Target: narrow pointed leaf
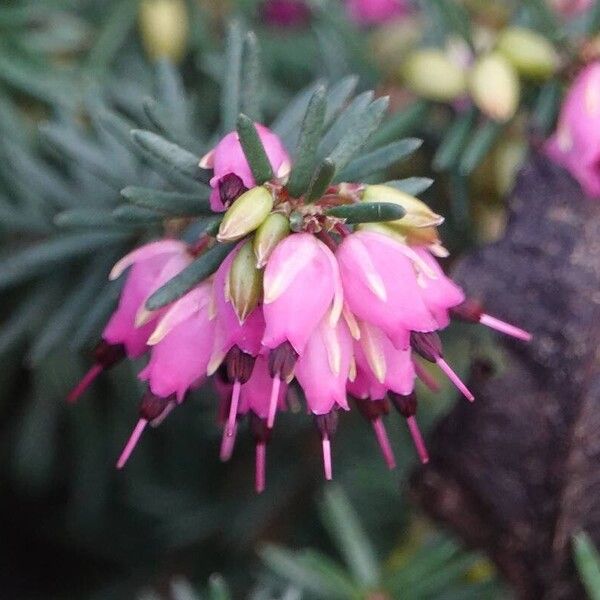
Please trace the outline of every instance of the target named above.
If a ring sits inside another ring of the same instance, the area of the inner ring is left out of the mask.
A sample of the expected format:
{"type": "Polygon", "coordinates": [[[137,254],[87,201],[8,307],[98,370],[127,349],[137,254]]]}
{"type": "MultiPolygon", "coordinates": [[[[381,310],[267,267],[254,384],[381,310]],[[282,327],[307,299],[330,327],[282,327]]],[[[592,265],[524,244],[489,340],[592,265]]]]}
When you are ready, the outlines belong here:
{"type": "Polygon", "coordinates": [[[87,232],[83,233],[75,233],[55,238],[51,240],[34,245],[20,251],[13,251],[0,259],[0,289],[5,289],[46,272],[51,268],[64,262],[74,260],[92,253],[101,248],[110,248],[126,239],[126,234],[114,232],[87,232]]]}
{"type": "Polygon", "coordinates": [[[329,126],[334,119],[353,93],[358,83],[358,77],[352,75],[342,79],[329,90],[326,103],[327,107],[325,117],[325,127],[329,126]]]}
{"type": "Polygon", "coordinates": [[[221,243],[214,246],[199,257],[181,272],[160,288],[148,299],[146,305],[149,310],[155,310],[164,306],[185,295],[189,290],[215,272],[225,258],[234,247],[236,243],[221,243]]]}
{"type": "Polygon", "coordinates": [[[121,195],[129,202],[138,206],[171,216],[188,216],[209,215],[213,214],[207,193],[189,194],[185,194],[174,192],[168,192],[147,188],[128,186],[121,191],[121,195]]]}
{"type": "Polygon", "coordinates": [[[241,25],[238,21],[234,21],[228,26],[226,41],[224,78],[222,86],[221,111],[222,129],[224,133],[228,133],[234,129],[241,106],[242,66],[243,42],[244,38],[241,25]]]}
{"type": "Polygon", "coordinates": [[[473,172],[483,160],[494,144],[502,131],[502,125],[493,121],[488,121],[479,127],[475,134],[471,139],[462,156],[458,167],[460,174],[466,176],[473,172]]]}
{"type": "Polygon", "coordinates": [[[156,70],[157,74],[157,85],[160,102],[166,109],[170,116],[173,126],[176,131],[185,131],[187,120],[187,103],[182,79],[180,74],[176,67],[167,59],[162,59],[158,61],[156,70]]]}
{"type": "Polygon", "coordinates": [[[553,80],[546,83],[540,90],[534,104],[532,114],[532,122],[537,131],[544,137],[548,135],[554,126],[559,111],[561,99],[561,86],[559,82],[553,80]]]}
{"type": "Polygon", "coordinates": [[[329,581],[300,558],[297,554],[269,544],[259,554],[269,568],[279,575],[304,590],[315,595],[319,598],[335,600],[349,600],[344,590],[339,588],[336,581],[329,581]]]}
{"type": "Polygon", "coordinates": [[[227,585],[225,581],[221,575],[217,574],[212,574],[209,579],[209,600],[231,600],[231,595],[227,585]]]}
{"type": "Polygon", "coordinates": [[[316,90],[311,99],[302,125],[294,164],[287,187],[292,197],[299,197],[308,188],[315,164],[317,150],[323,127],[326,106],[325,101],[325,88],[321,87],[316,90]]]}
{"type": "Polygon", "coordinates": [[[332,181],[335,174],[336,166],[330,159],[325,159],[319,166],[314,175],[306,195],[306,202],[312,202],[320,198],[325,192],[332,181]]]}
{"type": "Polygon", "coordinates": [[[141,130],[132,130],[131,137],[144,158],[162,175],[175,184],[182,184],[188,187],[198,182],[197,178],[202,174],[198,165],[199,159],[196,155],[167,140],[163,137],[149,131],[141,130]]]}
{"type": "Polygon", "coordinates": [[[244,44],[243,69],[241,103],[241,111],[246,114],[255,122],[260,122],[262,117],[261,110],[261,102],[263,87],[261,76],[261,72],[260,51],[256,35],[252,32],[248,32],[245,37],[244,44]]]}
{"type": "Polygon", "coordinates": [[[403,110],[397,112],[386,120],[368,142],[367,148],[375,148],[411,134],[422,124],[429,109],[429,103],[425,101],[420,100],[403,110]]]}
{"type": "Polygon", "coordinates": [[[258,186],[273,178],[273,173],[272,168],[255,126],[252,120],[244,114],[240,114],[237,120],[237,130],[241,145],[252,172],[258,186]]]}
{"type": "Polygon", "coordinates": [[[372,151],[354,160],[336,176],[336,181],[352,181],[357,182],[362,181],[370,175],[379,171],[387,169],[411,154],[419,148],[422,144],[422,140],[415,138],[405,138],[372,151]]]}
{"type": "Polygon", "coordinates": [[[331,153],[329,158],[335,163],[338,170],[342,170],[348,163],[364,146],[372,134],[376,131],[384,117],[389,104],[389,97],[383,97],[376,100],[370,105],[342,138],[339,143],[331,153]]]}
{"type": "Polygon", "coordinates": [[[319,157],[323,158],[332,152],[343,137],[354,126],[359,122],[362,116],[372,101],[374,95],[372,91],[366,91],[354,98],[350,104],[342,111],[325,134],[319,145],[319,157]]]}
{"type": "Polygon", "coordinates": [[[600,600],[600,557],[590,538],[584,531],[574,536],[573,542],[574,544],[574,557],[577,568],[591,600],[600,600]]]}
{"type": "Polygon", "coordinates": [[[113,218],[119,223],[135,225],[149,225],[155,223],[160,223],[168,217],[164,213],[160,213],[154,210],[138,206],[125,204],[116,208],[112,212],[113,218]]]}
{"type": "Polygon", "coordinates": [[[436,152],[432,163],[435,170],[440,171],[446,171],[455,167],[463,151],[475,122],[475,118],[477,113],[476,109],[472,108],[462,114],[457,116],[446,132],[436,152]]]}
{"type": "Polygon", "coordinates": [[[91,208],[74,208],[62,212],[56,215],[54,219],[55,224],[59,227],[70,228],[80,228],[117,227],[121,226],[110,211],[106,210],[91,208]]]}
{"type": "Polygon", "coordinates": [[[402,218],[406,213],[405,209],[400,205],[386,202],[363,202],[355,204],[340,206],[327,210],[326,215],[345,219],[346,223],[351,224],[375,222],[394,221],[402,218]]]}
{"type": "Polygon", "coordinates": [[[384,184],[413,196],[417,196],[428,189],[433,185],[434,181],[433,179],[425,177],[412,177],[403,179],[389,181],[384,184]]]}
{"type": "Polygon", "coordinates": [[[380,571],[378,561],[375,552],[348,499],[340,487],[332,487],[327,490],[321,509],[324,524],[357,581],[367,588],[374,588],[380,584],[380,571]]]}

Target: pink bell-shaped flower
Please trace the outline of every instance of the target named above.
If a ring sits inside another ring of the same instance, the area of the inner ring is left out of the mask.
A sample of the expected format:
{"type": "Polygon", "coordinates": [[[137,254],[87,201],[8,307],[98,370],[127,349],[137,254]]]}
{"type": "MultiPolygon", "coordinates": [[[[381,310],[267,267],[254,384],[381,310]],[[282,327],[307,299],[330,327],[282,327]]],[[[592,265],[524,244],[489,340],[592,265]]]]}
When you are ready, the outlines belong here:
{"type": "MultiPolygon", "coordinates": [[[[212,189],[210,200],[212,209],[216,211],[222,211],[242,193],[247,189],[254,187],[256,183],[240,143],[237,132],[233,131],[222,138],[215,148],[205,155],[200,162],[201,168],[209,168],[215,170],[210,182],[212,189]]],[[[258,133],[276,178],[284,178],[290,173],[290,158],[281,141],[277,135],[265,126],[259,124],[255,124],[258,133]]]]}
{"type": "Polygon", "coordinates": [[[140,380],[147,381],[153,394],[160,397],[167,397],[174,394],[178,402],[182,401],[188,389],[199,386],[205,378],[208,362],[213,350],[215,325],[209,314],[209,303],[199,304],[196,311],[187,318],[173,327],[152,349],[149,363],[139,374],[140,380]]]}
{"type": "Polygon", "coordinates": [[[563,103],[556,132],[548,141],[546,147],[547,153],[556,163],[565,167],[580,184],[587,195],[596,198],[600,198],[600,61],[595,61],[582,70],[572,85],[563,103]]]}
{"type": "Polygon", "coordinates": [[[334,256],[327,246],[308,233],[297,233],[288,236],[276,246],[267,263],[264,274],[264,301],[265,332],[262,342],[267,348],[274,349],[286,342],[290,343],[298,354],[302,353],[312,333],[327,313],[331,324],[336,324],[342,311],[343,295],[337,263],[334,256]]]}
{"type": "Polygon", "coordinates": [[[421,294],[426,305],[438,323],[439,328],[446,328],[450,322],[450,317],[449,310],[465,301],[465,296],[461,288],[457,285],[448,277],[445,274],[437,261],[426,248],[418,247],[413,249],[429,268],[428,272],[420,271],[418,277],[418,283],[421,289],[421,294]]]}
{"type": "Polygon", "coordinates": [[[311,412],[318,415],[328,413],[336,406],[349,410],[346,397],[346,381],[354,377],[353,352],[353,341],[344,320],[340,319],[333,327],[325,317],[312,335],[298,361],[295,370],[295,376],[302,388],[309,408],[311,412]]]}
{"type": "MultiPolygon", "coordinates": [[[[422,263],[416,253],[408,247],[382,234],[364,231],[359,231],[346,237],[337,250],[337,256],[343,285],[344,297],[351,311],[360,319],[381,328],[390,338],[397,347],[408,347],[408,331],[431,331],[438,328],[438,324],[426,305],[416,276],[415,261],[422,263]]],[[[428,270],[426,265],[420,264],[421,268],[428,270]]]]}

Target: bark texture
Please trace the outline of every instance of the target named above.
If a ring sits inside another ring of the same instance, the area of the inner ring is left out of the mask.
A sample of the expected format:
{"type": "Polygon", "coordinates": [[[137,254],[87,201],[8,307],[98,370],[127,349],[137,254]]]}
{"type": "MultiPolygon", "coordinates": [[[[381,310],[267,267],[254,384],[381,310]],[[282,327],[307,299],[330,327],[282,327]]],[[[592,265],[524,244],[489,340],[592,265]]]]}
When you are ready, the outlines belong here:
{"type": "Polygon", "coordinates": [[[477,398],[473,405],[460,401],[430,436],[431,463],[415,472],[412,482],[412,494],[431,516],[447,525],[470,545],[486,550],[521,599],[584,599],[571,559],[571,535],[584,528],[600,546],[600,276],[600,203],[585,198],[578,185],[563,171],[540,156],[533,156],[521,173],[510,202],[510,217],[506,236],[501,241],[471,254],[458,264],[455,274],[470,295],[483,300],[488,312],[531,330],[535,336],[530,345],[503,339],[507,368],[495,376],[473,365],[470,386],[477,398]]]}

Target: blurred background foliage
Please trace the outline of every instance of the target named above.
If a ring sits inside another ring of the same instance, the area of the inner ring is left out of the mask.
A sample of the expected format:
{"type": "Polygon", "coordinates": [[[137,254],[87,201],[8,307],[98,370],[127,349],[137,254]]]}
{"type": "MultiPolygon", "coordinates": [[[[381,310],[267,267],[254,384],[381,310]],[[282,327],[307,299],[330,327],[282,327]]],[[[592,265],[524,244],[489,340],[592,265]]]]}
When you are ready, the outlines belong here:
{"type": "MultiPolygon", "coordinates": [[[[349,21],[341,1],[313,1],[308,19],[290,28],[265,20],[264,3],[254,0],[46,0],[11,0],[0,5],[0,349],[3,367],[0,371],[0,547],[5,558],[0,580],[2,598],[291,598],[502,598],[508,596],[486,559],[469,553],[424,520],[406,498],[406,480],[416,461],[404,423],[392,414],[390,428],[398,461],[396,472],[388,473],[367,425],[356,413],[345,415],[334,445],[336,486],[323,486],[318,439],[310,423],[283,413],[281,431],[269,448],[268,492],[256,497],[251,486],[253,447],[243,435],[231,464],[218,462],[219,438],[211,389],[200,390],[159,429],[146,436],[124,473],[114,471],[114,461],[129,430],[142,390],[134,375],[139,365],[122,364],[100,379],[77,407],[65,406],[64,397],[85,369],[89,354],[119,293],[118,283],[106,283],[109,267],[131,246],[160,233],[162,217],[123,201],[119,191],[129,185],[160,188],[166,180],[185,186],[190,182],[154,163],[128,132],[148,128],[199,157],[228,125],[229,101],[240,75],[242,108],[293,139],[292,118],[320,79],[360,91],[373,87],[392,96],[392,108],[377,140],[379,145],[408,135],[422,137],[426,143],[415,157],[388,170],[386,178],[429,175],[437,181],[423,196],[440,213],[450,215],[442,233],[449,248],[456,253],[501,235],[504,221],[502,200],[528,147],[552,129],[564,79],[589,47],[581,41],[599,28],[600,10],[595,8],[563,25],[542,1],[506,2],[422,0],[405,19],[366,30],[349,21]],[[476,106],[465,111],[453,101],[433,99],[406,75],[406,59],[420,47],[454,48],[473,56],[487,52],[495,36],[510,22],[531,27],[549,38],[561,62],[549,80],[525,82],[514,115],[498,122],[476,106]]],[[[465,372],[473,358],[491,369],[502,369],[502,355],[493,335],[454,325],[444,338],[448,354],[459,371],[465,372]]],[[[455,402],[452,390],[446,385],[436,397],[422,389],[422,424],[426,432],[455,402]]],[[[590,586],[597,588],[590,548],[580,562],[590,586]]]]}

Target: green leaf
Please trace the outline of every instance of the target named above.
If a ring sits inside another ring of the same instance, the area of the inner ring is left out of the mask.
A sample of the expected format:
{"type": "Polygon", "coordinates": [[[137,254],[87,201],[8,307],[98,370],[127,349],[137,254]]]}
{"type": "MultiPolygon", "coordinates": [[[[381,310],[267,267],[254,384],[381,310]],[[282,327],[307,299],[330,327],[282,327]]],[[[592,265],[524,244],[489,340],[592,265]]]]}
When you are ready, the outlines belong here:
{"type": "Polygon", "coordinates": [[[129,186],[121,190],[121,195],[129,202],[138,206],[171,216],[187,216],[210,215],[214,214],[210,207],[209,197],[208,193],[188,194],[162,191],[149,188],[145,188],[132,186],[129,186]]]}
{"type": "Polygon", "coordinates": [[[534,126],[540,134],[546,137],[553,128],[559,111],[562,95],[560,82],[556,80],[551,80],[543,85],[538,94],[533,107],[531,120],[534,126]]]}
{"type": "Polygon", "coordinates": [[[260,556],[267,566],[282,577],[304,590],[316,595],[320,598],[331,600],[350,600],[344,590],[338,586],[338,582],[325,577],[304,561],[301,556],[273,545],[269,545],[260,550],[260,556]]]}
{"type": "Polygon", "coordinates": [[[227,585],[225,581],[221,575],[217,574],[212,574],[209,579],[209,596],[210,600],[231,600],[231,595],[227,585]]]}
{"type": "Polygon", "coordinates": [[[59,227],[72,228],[96,228],[122,226],[115,219],[113,215],[109,210],[105,210],[93,208],[72,208],[57,214],[54,219],[54,223],[59,227]]]}
{"type": "Polygon", "coordinates": [[[325,159],[316,171],[310,184],[307,192],[305,196],[305,201],[309,203],[319,199],[325,192],[332,181],[336,170],[336,165],[329,159],[325,159]]]}
{"type": "Polygon", "coordinates": [[[320,143],[318,151],[318,156],[324,158],[332,152],[339,143],[343,137],[353,127],[360,121],[362,116],[371,102],[374,95],[372,91],[366,91],[354,98],[353,100],[340,114],[323,137],[320,143]]]}
{"type": "Polygon", "coordinates": [[[128,120],[112,111],[105,109],[100,109],[93,113],[94,123],[101,129],[110,135],[128,150],[132,150],[136,147],[131,137],[131,132],[134,128],[133,124],[128,120]]]}
{"type": "Polygon", "coordinates": [[[457,34],[472,46],[473,44],[470,14],[466,9],[452,0],[431,0],[437,8],[448,32],[457,34]]]}
{"type": "Polygon", "coordinates": [[[243,69],[241,102],[241,111],[249,116],[253,121],[258,122],[262,121],[261,104],[263,85],[261,74],[261,68],[260,51],[256,35],[252,32],[248,32],[245,37],[244,42],[243,69]]]}
{"type": "Polygon", "coordinates": [[[320,507],[324,524],[357,581],[366,588],[375,588],[380,584],[381,576],[377,558],[371,543],[361,525],[356,514],[342,488],[333,485],[325,493],[324,501],[320,507]]]}
{"type": "Polygon", "coordinates": [[[417,150],[422,144],[422,140],[415,138],[405,138],[372,151],[353,160],[343,171],[336,175],[336,181],[349,181],[358,182],[362,181],[370,175],[379,171],[384,170],[392,166],[417,150]]]}
{"type": "Polygon", "coordinates": [[[417,196],[428,189],[433,185],[434,181],[433,179],[425,177],[410,177],[405,179],[388,181],[383,185],[389,186],[413,196],[417,196]]]}
{"type": "Polygon", "coordinates": [[[155,310],[164,306],[180,298],[195,286],[216,271],[220,265],[236,244],[232,243],[223,243],[217,244],[208,250],[177,275],[155,292],[147,301],[146,305],[149,310],[155,310]]]}
{"type": "Polygon", "coordinates": [[[156,67],[158,95],[162,106],[168,111],[173,129],[178,132],[185,132],[188,120],[186,96],[182,78],[177,68],[168,59],[160,59],[157,63],[156,67]]]}
{"type": "Polygon", "coordinates": [[[331,88],[327,95],[327,99],[326,103],[327,107],[325,115],[325,127],[328,127],[339,112],[346,103],[348,99],[353,93],[358,83],[358,77],[352,75],[342,79],[331,88]]]}
{"type": "Polygon", "coordinates": [[[394,114],[384,122],[377,132],[373,134],[367,145],[368,148],[374,148],[411,134],[422,124],[429,108],[429,103],[422,100],[416,102],[407,108],[394,114]]]}
{"type": "Polygon", "coordinates": [[[241,25],[238,21],[233,21],[228,27],[225,48],[225,61],[224,78],[222,84],[221,111],[222,128],[223,132],[229,132],[235,128],[236,120],[240,111],[241,105],[242,73],[242,59],[244,38],[241,25]]]}
{"type": "Polygon", "coordinates": [[[127,237],[124,233],[108,232],[85,232],[61,236],[26,248],[20,251],[12,251],[0,259],[0,289],[5,289],[37,276],[66,261],[71,261],[90,254],[101,248],[110,248],[123,241],[127,237]]]}
{"type": "Polygon", "coordinates": [[[557,18],[555,13],[546,2],[545,0],[524,0],[523,5],[528,8],[535,21],[547,36],[555,42],[559,42],[564,38],[563,30],[557,18]]]}
{"type": "Polygon", "coordinates": [[[460,174],[464,176],[471,174],[483,160],[494,144],[502,131],[502,124],[492,121],[485,121],[477,130],[462,154],[458,169],[460,174]]]}
{"type": "Polygon", "coordinates": [[[323,128],[326,107],[325,100],[325,87],[319,87],[311,97],[301,129],[294,164],[287,187],[292,197],[300,197],[309,185],[314,169],[317,150],[323,128]]]}
{"type": "Polygon", "coordinates": [[[138,2],[135,0],[120,0],[122,1],[112,3],[110,7],[106,12],[107,17],[100,29],[97,38],[88,55],[88,68],[91,70],[103,70],[107,69],[114,58],[129,36],[130,32],[134,25],[138,12],[138,2]]]}
{"type": "Polygon", "coordinates": [[[133,225],[148,225],[162,222],[168,217],[163,213],[159,213],[154,210],[138,206],[130,205],[123,205],[116,208],[112,211],[113,218],[119,223],[133,225]]]}
{"type": "Polygon", "coordinates": [[[573,536],[574,554],[575,562],[579,573],[591,600],[600,600],[600,556],[587,533],[581,532],[573,536]]]}
{"type": "Polygon", "coordinates": [[[434,156],[432,164],[434,169],[438,171],[446,171],[455,167],[466,144],[470,133],[474,124],[477,113],[476,109],[472,108],[456,117],[446,132],[434,156]]]}
{"type": "Polygon", "coordinates": [[[241,145],[248,163],[250,167],[257,185],[261,185],[273,178],[273,172],[268,158],[253,121],[247,115],[239,114],[236,127],[241,145]]]}
{"type": "Polygon", "coordinates": [[[130,135],[144,158],[162,175],[176,185],[183,185],[189,187],[195,183],[198,183],[197,179],[200,175],[199,158],[190,152],[152,132],[144,130],[133,130],[130,135]]]}
{"type": "Polygon", "coordinates": [[[358,153],[362,147],[366,144],[370,136],[376,131],[384,117],[389,104],[389,97],[383,97],[376,100],[358,117],[356,122],[349,124],[349,129],[331,153],[329,157],[338,170],[342,170],[354,155],[358,153]]]}
{"type": "Polygon", "coordinates": [[[351,224],[389,221],[401,219],[406,213],[405,209],[401,205],[385,202],[361,202],[355,204],[340,206],[326,210],[326,215],[344,219],[346,223],[351,224]]]}

